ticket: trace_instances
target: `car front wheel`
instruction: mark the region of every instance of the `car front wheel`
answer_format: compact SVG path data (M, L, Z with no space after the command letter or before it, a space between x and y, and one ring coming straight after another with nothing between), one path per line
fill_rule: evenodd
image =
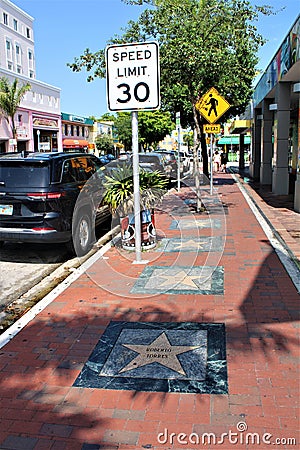
M86 254L91 248L93 243L92 234L92 227L91 220L88 214L84 213L84 214L77 216L76 223L74 228L75 230L73 237L73 242L74 248L76 255L80 257Z

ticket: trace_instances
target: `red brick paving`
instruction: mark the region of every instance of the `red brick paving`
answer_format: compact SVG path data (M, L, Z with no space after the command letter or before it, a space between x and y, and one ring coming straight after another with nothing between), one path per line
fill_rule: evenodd
M224 251L219 264L225 267L224 295L177 295L163 294L159 296L130 295L129 290L143 267L131 264L134 255L129 256L113 248L105 255L110 259L100 259L0 350L0 449L25 450L57 450L170 449L216 448L233 449L270 449L269 443L245 443L246 433L258 433L261 440L264 433L272 433L272 438L297 439L297 445L277 444L271 448L299 448L299 372L299 323L297 319L299 308L299 295L236 184L228 174L221 174L218 189L223 203L228 206L226 240ZM147 321L168 321L225 322L226 328L228 377L229 395L194 394L108 390L71 387L110 320ZM238 434L240 440L238 444L225 439L224 443L196 444L195 439L203 433L215 433L219 440L222 433L236 433L238 422L246 422L248 429ZM176 231L168 229L172 219L170 215L159 213L156 218L157 226L166 236L176 236ZM167 265L174 262L175 254L147 253L153 265ZM158 443L158 435L168 429L168 442ZM200 252L195 259L195 264L204 264L206 256ZM187 189L182 189L181 196L189 196ZM127 278L117 277L118 273L127 274ZM265 215L270 206L263 205ZM203 235L209 235L209 230L203 229ZM183 230L187 236L190 230ZM110 266L117 272L109 271ZM192 441L184 443L189 437Z

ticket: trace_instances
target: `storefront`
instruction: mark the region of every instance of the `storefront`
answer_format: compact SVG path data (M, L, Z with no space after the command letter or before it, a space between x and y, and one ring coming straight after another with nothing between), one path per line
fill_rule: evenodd
M89 143L87 140L83 139L75 139L65 138L67 139L63 139L62 146L63 144L63 151L79 151L88 152L89 148Z
M40 115L32 115L33 141L34 151L45 152L56 152L60 150L59 141L59 119L44 117Z
M62 126L62 143L63 151L76 151L91 152L92 149L91 144L94 144L91 141L92 132L94 123L92 119L87 118L64 113L61 114Z
M300 85L299 81L300 65L300 17L299 15L294 24L260 79L255 88L251 108L252 130L251 128L252 139L250 175L264 185L270 185L273 193L277 195L285 195L290 194L294 195L294 204L295 210L300 212L300 97Z

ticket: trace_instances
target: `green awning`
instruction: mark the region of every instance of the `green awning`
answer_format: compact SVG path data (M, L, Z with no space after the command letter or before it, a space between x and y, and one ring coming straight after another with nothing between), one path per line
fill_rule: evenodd
M222 136L218 141L218 145L226 144L233 145L238 145L239 143L239 137L237 136ZM246 144L250 144L251 140L251 137L249 136L244 136L244 143Z

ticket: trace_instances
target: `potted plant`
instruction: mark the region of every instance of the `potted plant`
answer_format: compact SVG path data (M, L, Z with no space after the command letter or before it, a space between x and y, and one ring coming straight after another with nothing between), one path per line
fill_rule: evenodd
M113 217L119 219L121 227L122 247L128 250L135 250L135 232L134 209L134 197L133 170L131 165L125 164L116 165L111 171L107 166L107 173L105 177L104 187L105 191L103 201L106 204L110 207ZM154 208L158 205L167 189L168 183L167 177L157 171L148 171L140 169L139 177L140 193L141 229L142 234L141 239L142 248L147 249L154 247L156 244L156 235L154 217Z

